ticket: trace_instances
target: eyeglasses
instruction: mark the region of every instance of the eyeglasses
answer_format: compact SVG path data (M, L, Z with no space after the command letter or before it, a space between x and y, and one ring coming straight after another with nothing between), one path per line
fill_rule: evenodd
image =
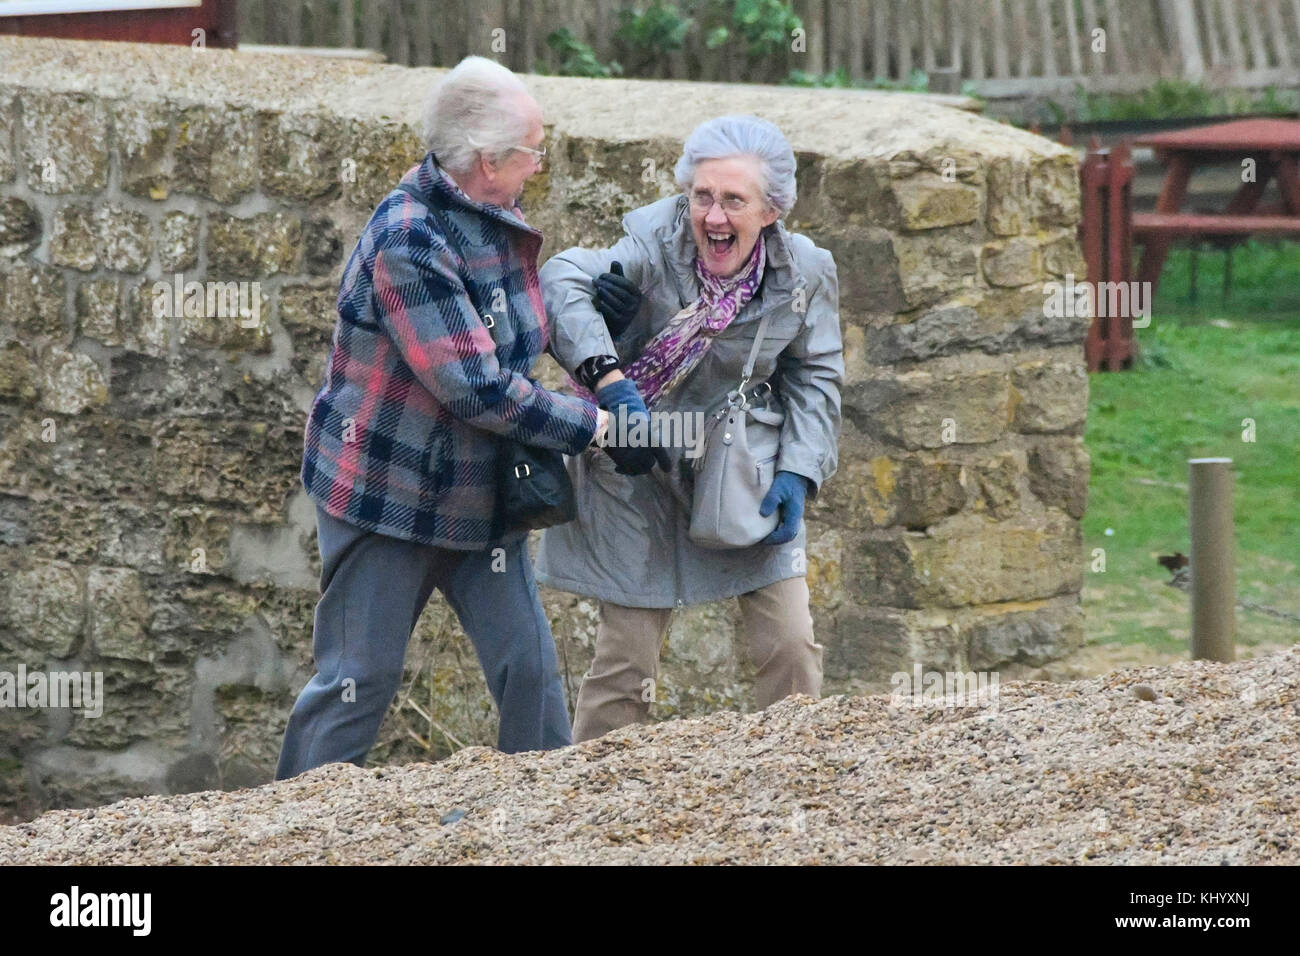
M705 190L698 190L691 193L690 202L696 208L702 210L710 210L716 201L726 213L740 213L750 205L749 201L733 196L729 196L717 201L712 194Z
M516 145L511 148L532 154L539 163L544 159L547 151L545 147L539 149L521 145Z

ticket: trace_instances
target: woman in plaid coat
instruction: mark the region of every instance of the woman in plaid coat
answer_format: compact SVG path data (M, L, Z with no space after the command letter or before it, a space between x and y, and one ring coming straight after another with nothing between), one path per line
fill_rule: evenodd
M508 752L564 746L572 741L551 629L539 601L523 531L493 538L494 468L499 437L576 455L602 436L609 415L592 403L544 389L528 376L550 338L536 270L542 235L525 223L517 198L543 156L541 111L515 74L491 61L471 56L455 68L432 94L424 115L427 155L376 208L345 268L338 298L338 319L325 379L308 416L301 481L316 504L322 569L313 640L317 672L301 693L290 716L276 773L279 780L331 761L363 763L400 683L408 637L435 587L442 591L474 645L500 713L499 748ZM641 450L618 450L624 467L641 474L650 467Z

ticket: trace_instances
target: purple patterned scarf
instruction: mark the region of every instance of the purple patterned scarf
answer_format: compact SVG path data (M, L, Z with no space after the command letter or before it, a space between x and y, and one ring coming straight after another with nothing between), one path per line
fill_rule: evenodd
M647 407L651 408L686 377L696 366L710 347L715 336L729 326L739 312L754 295L761 281L765 263L765 248L761 232L747 263L735 276L723 278L706 271L699 256L695 260L695 271L701 291L700 297L676 314L623 372L637 387Z

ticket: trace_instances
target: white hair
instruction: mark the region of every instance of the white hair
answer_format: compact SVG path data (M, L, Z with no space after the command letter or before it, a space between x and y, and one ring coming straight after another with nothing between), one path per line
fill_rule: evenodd
M732 115L712 119L698 125L684 143L682 155L675 167L676 182L684 190L689 189L694 179L696 167L702 161L746 155L757 159L760 167L761 187L768 205L784 215L793 208L796 197L796 159L788 142L777 126L756 116Z
M434 152L439 163L453 173L468 173L480 153L494 163L514 146L521 144L530 130L519 101L530 94L522 80L506 67L481 56L467 56L431 89L423 110L423 144L427 152Z

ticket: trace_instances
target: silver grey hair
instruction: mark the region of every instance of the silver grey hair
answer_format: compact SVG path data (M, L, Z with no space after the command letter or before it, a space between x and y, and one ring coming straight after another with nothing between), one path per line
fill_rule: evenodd
M776 125L757 117L745 115L730 115L708 120L696 127L685 142L682 155L674 169L677 185L687 191L694 179L696 167L702 161L745 155L754 156L759 162L762 188L768 205L785 215L793 208L796 198L796 159L788 142Z
M433 152L441 165L454 173L468 173L480 153L495 163L513 146L522 144L528 132L528 125L519 104L521 97L528 95L527 87L512 71L490 59L478 56L465 57L431 91L422 110L423 144L427 152Z

